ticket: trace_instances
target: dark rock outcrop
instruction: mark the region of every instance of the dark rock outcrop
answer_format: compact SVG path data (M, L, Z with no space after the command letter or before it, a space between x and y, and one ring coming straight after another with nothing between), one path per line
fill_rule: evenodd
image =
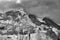
M43 21L45 21L46 25L51 26L58 29L59 30L60 30L60 26L52 20L50 18L46 17L45 18L44 16Z
M37 19L36 15L30 14L27 16L31 19L32 23L33 23L39 26L41 25L41 22Z

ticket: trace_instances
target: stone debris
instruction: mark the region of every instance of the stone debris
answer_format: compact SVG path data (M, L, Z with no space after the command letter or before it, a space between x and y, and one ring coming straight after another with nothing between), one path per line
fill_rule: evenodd
M1 18L2 20L0 21L0 38L2 40L4 39L4 40L53 40L54 37L54 35L56 36L55 38L57 39L58 38L58 36L59 35L57 31L58 29L57 30L54 29L54 27L51 26L50 27L47 26L47 24L45 25L45 21L44 21L42 19L40 20L41 19L35 16L34 16L31 14L32 16L29 17L29 15L26 12L24 12L24 10L21 10L21 13L20 10L18 11L17 9L15 12L14 10L9 10L9 11L7 11L4 13L4 16L2 16L2 18ZM6 20L4 18L7 18ZM52 32L51 30L53 30ZM8 18L10 18L8 19ZM55 32L53 33L53 32ZM52 33L50 34L50 33ZM13 11L13 12L12 11ZM8 18L7 17L8 17ZM39 19L39 20L38 19ZM46 20L47 21L47 20ZM3 25L4 25L4 26ZM54 34L54 35L53 35ZM57 34L58 34L58 35ZM52 36L51 35L52 35ZM53 37L53 38L52 38Z

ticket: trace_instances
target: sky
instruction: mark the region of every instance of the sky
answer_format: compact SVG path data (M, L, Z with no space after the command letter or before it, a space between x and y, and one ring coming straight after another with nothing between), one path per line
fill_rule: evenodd
M60 8L59 10L60 6L59 6L58 10L50 10L55 8L52 7L55 7L56 9L55 5L53 6L48 5L51 7L49 11L47 8L44 7L48 7L44 5L46 5L46 1L43 1L43 4L41 4L45 6L41 6L41 5L37 7L33 7L29 9L30 12L35 14L39 14L37 15L40 16L50 15L50 18L51 16L53 20L59 23L60 23ZM4 10L4 11L10 8L18 8L22 5L18 3L17 5L16 2L16 0L9 1L7 0L5 1L0 2L0 10ZM26 3L27 5L26 6L30 4L28 2ZM17 1L17 2L20 1L20 0ZM28 0L24 0L26 1ZM25 6L25 5L24 4L24 6ZM47 11L47 12L46 13L46 11Z

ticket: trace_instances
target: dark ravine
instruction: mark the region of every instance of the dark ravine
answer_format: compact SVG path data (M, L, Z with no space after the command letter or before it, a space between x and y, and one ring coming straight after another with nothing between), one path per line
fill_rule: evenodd
M27 35L28 33L28 31L24 31L23 33L23 30L20 30L19 34L23 35Z
M56 28L56 29L60 30L60 26L51 19L47 17L45 17L44 16L43 21L45 21L44 25L47 25L47 27L53 27L51 28L46 29L48 28L45 28L43 29L48 32L45 34L54 40L60 40L60 33L58 33L58 36L52 29L52 28Z
M50 30L48 30L46 34L46 35L50 37L51 39L56 40L58 39L58 37L55 33L54 31Z
M5 29L4 25L3 27L0 27L0 30L4 30Z
M58 31L58 36L57 40L60 40L60 33Z

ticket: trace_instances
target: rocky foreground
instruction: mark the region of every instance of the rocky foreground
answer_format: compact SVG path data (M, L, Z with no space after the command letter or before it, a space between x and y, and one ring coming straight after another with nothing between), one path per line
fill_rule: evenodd
M60 26L48 18L47 17L41 18L43 17L38 17L33 14L29 14L24 11L23 9L18 9L20 10L11 10L1 13L0 14L0 40L59 40L60 38L59 34L60 36L60 32L59 29L60 31Z

